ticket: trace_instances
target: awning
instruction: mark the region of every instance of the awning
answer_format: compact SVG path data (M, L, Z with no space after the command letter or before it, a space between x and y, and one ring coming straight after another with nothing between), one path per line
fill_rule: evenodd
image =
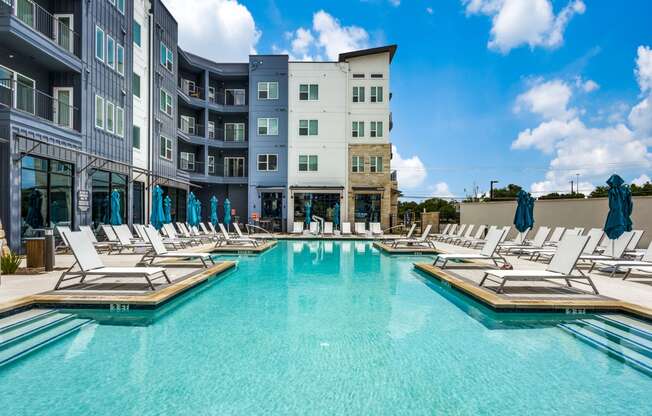
M268 186L258 185L257 187L256 185L256 189L264 191L285 191L285 186Z
M329 191L340 191L344 190L344 186L289 186L290 190L295 191L314 191L318 190Z
M356 192L360 191L373 192L384 192L386 188L382 187L372 187L358 186L356 187L352 187L352 191Z

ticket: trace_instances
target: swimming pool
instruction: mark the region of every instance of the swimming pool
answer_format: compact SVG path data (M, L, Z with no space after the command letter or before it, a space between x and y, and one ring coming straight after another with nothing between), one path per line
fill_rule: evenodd
M467 414L518 415L651 414L652 378L575 338L558 326L563 315L497 314L412 269L415 257L382 255L367 242L281 241L275 248L259 256L240 256L237 269L168 304L163 311L113 314L111 322L101 324L93 321L72 334L0 368L0 413L8 415L82 415L263 414L396 415Z

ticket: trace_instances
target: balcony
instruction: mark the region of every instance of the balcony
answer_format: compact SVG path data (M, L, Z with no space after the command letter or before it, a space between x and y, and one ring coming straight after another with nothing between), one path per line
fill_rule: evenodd
M209 91L208 99L209 103L218 111L227 112L248 112L248 106L246 102L246 89L234 89L214 92L214 90Z
M72 92L71 89L60 95L58 100L19 81L12 79L0 79L0 110L7 109L16 113L27 117L27 123L32 124L29 120L35 118L49 124L77 135L80 130L80 109L69 105L68 102L73 98L69 96ZM68 97L64 100L61 98Z
M52 14L44 8L30 0L0 0L0 45L11 51L33 57L37 64L56 71L66 71L70 70L80 73L82 69L81 56L81 36L71 28L72 20L77 17L70 14Z
M195 118L180 118L179 130L186 135L201 138L205 138L205 129L203 125L195 123Z
M191 99L202 100L202 102L205 98L204 89L198 86L196 81L180 78L178 87L180 92L186 96Z

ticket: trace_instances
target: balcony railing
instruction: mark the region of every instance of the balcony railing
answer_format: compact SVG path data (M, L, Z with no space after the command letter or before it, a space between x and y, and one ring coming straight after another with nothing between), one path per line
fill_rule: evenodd
M205 96L203 88L197 86L197 83L191 80L187 80L182 78L179 81L179 87L183 93L190 97L201 99L203 100Z
M80 112L79 108L71 106L66 102L55 98L13 79L0 79L0 107L11 108L30 114L54 124L65 128L78 129L74 122L78 120Z
M195 136L204 137L204 126L200 124L194 123L186 119L180 118L179 129L183 132L189 135Z
M55 16L39 5L30 0L0 0L0 15L13 15L29 27L34 30L42 34L60 48L81 58L81 40L80 35L71 28L68 24L70 20L64 16Z
M218 91L214 93L209 93L209 100L211 103L228 106L241 107L246 106L246 90L236 90L236 92L230 91Z

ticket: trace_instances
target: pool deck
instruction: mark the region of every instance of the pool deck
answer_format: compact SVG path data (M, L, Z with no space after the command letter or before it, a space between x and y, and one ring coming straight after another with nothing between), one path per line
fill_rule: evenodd
M0 287L0 316L8 314L12 311L38 307L50 307L54 306L77 307L112 308L121 307L154 308L206 281L235 267L235 261L221 260L217 252L216 264L205 268L197 261L179 260L157 261L154 266L165 266L172 283L169 284L162 279L153 280L155 291L150 290L144 279L138 278L119 279L90 277L83 283L66 282L61 290L54 291L53 289L62 272L75 262L72 254L57 254L55 271L34 274L2 275ZM132 267L138 263L143 254L100 254L105 266L115 266ZM213 251L213 243L185 249L184 251L200 252Z
M432 265L435 257L415 263L415 268L495 309L503 311L549 310L562 311L569 313L580 313L586 311L605 311L624 312L652 320L652 278L640 278L634 275L624 281L618 275L611 277L607 274L594 271L590 275L600 294L596 295L590 292L590 288L583 284L574 284L573 288L550 281L540 282L509 282L505 285L503 293L496 293L497 284L490 282L481 287L479 284L484 274L483 270L493 268L493 263L479 261L459 263L449 262L445 270ZM533 262L514 256L506 256L509 263L516 269L545 269L547 264ZM478 252L467 248L436 242L437 251L441 253L453 253ZM583 272L587 272L589 267L581 266Z
M389 254L430 254L434 255L441 251L428 247L416 245L407 246L403 245L396 247L392 247L392 245L385 242L379 241L375 241L373 245L377 248Z
M276 246L278 241L272 240L262 242L261 239L261 244L255 247L251 245L233 245L217 246L210 249L211 252L217 254L223 253L240 254L258 254L266 251Z

